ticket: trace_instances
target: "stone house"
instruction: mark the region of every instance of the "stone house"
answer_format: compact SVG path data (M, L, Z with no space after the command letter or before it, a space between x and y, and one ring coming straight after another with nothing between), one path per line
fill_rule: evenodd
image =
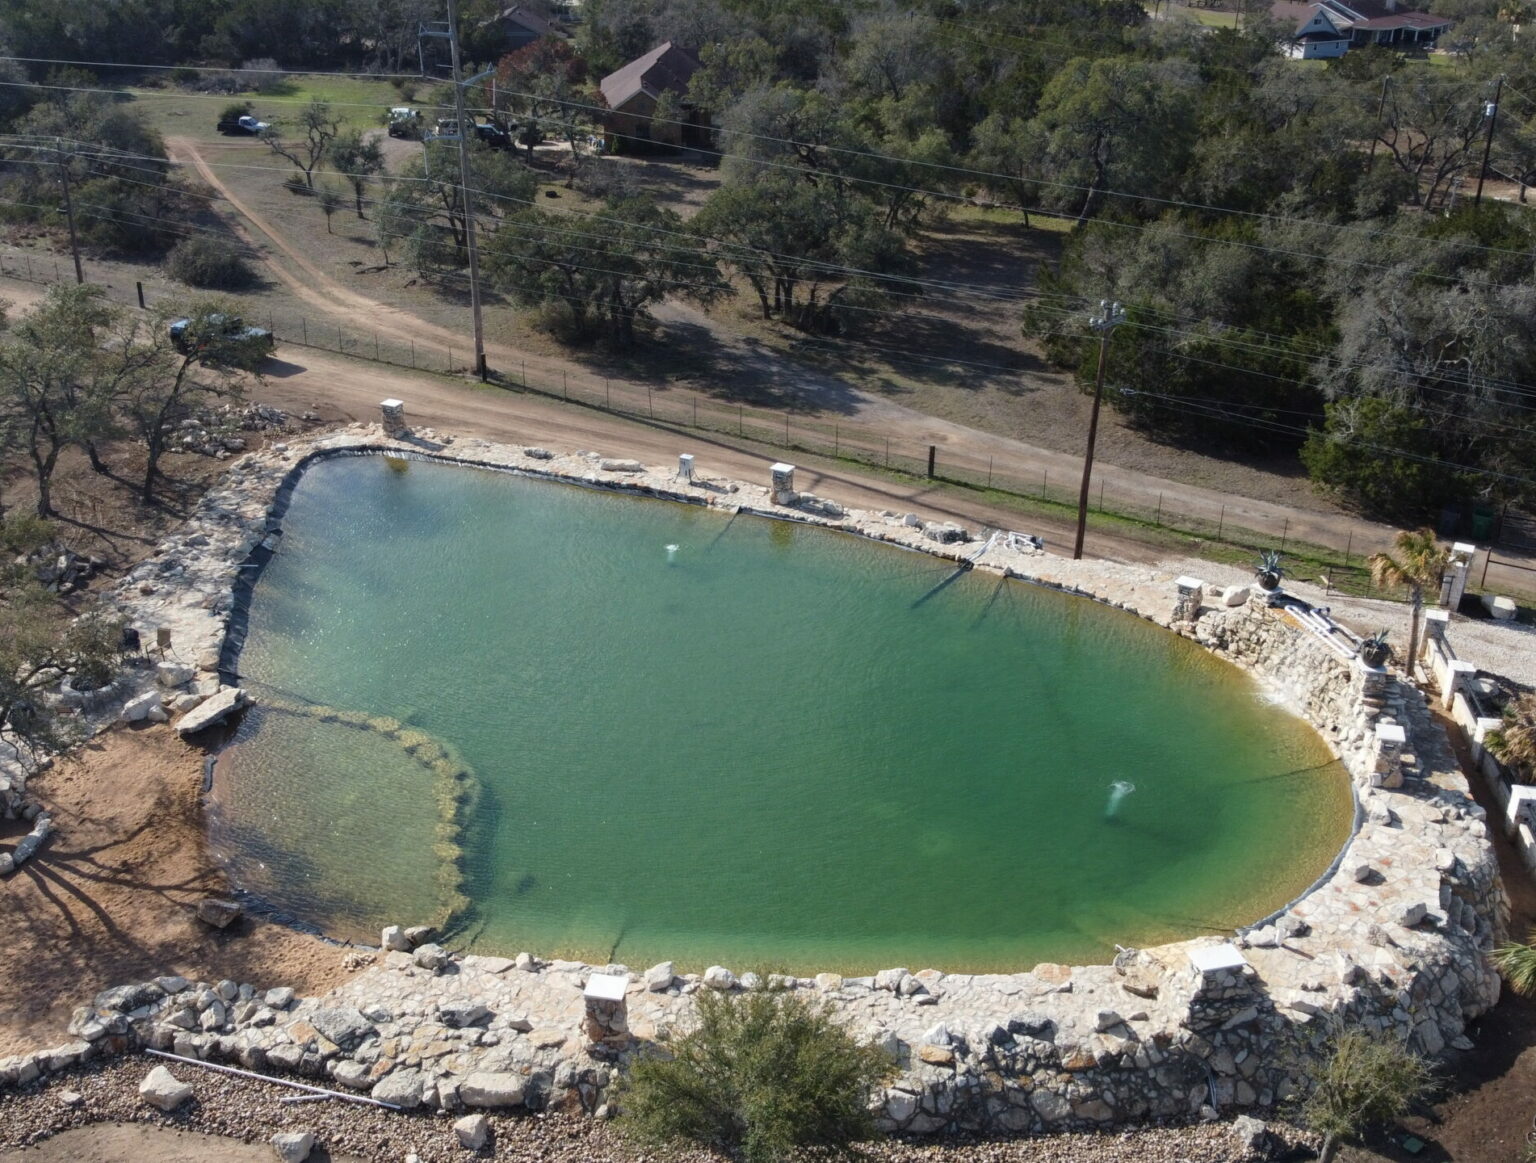
M688 103L686 97L689 81L702 65L691 52L669 41L662 44L600 80L599 89L608 108L604 121L610 146L622 150L647 142L687 148L708 148L711 136L708 114ZM678 118L659 121L653 120L657 104L665 92L678 98L680 111Z

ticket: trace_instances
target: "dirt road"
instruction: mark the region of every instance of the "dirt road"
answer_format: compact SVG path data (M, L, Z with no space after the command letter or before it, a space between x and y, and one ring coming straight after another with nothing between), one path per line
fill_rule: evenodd
M308 306L364 333L383 329L396 338L441 346L464 342L461 333L434 324L348 288L325 273L276 228L229 189L201 155L196 142L184 137L169 137L166 144L173 159L191 165L203 181L227 202L229 226L259 253L265 253L272 274ZM1301 510L1098 463L1095 476L1117 495L1151 510L1166 501L1171 508L1209 522L1258 529L1285 529L1290 540L1342 547L1348 543L1365 552L1390 546L1396 529L1341 515ZM944 452L978 463L1027 464L1035 474L1043 469L1060 480L1073 480L1081 471L1081 458L942 420L836 383L837 398L854 405L851 419L896 438L918 444L936 444ZM490 367L525 366L552 383L565 373L585 374L576 362L538 357L493 342L485 348ZM830 378L805 368L807 382Z

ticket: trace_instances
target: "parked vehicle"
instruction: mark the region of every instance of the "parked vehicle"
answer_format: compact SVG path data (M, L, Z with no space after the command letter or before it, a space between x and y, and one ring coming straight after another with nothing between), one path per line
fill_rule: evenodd
M500 124L494 123L475 123L474 128L476 139L491 148L500 149L510 149L512 145L512 137L510 132Z
M410 107L393 107L388 110L387 127L388 136L407 139L419 139L422 135L422 116L420 110Z
M196 356L202 362L252 369L275 351L275 339L269 330L245 325L240 317L213 314L203 319L204 326L193 332L191 318L177 319L169 325L168 332L173 346L183 354Z
M217 125L218 132L228 135L258 135L270 127L269 123L259 120L253 116L245 115L237 118L220 120Z

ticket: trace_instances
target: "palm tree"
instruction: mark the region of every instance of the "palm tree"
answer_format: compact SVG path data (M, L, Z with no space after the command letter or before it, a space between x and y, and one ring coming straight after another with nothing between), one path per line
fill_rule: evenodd
M1381 587L1403 585L1409 588L1412 611L1406 666L1411 680L1416 663L1424 589L1433 587L1438 589L1449 561L1449 551L1438 544L1433 531L1427 527L1414 531L1400 531L1394 539L1395 555L1382 552L1372 555L1367 561L1374 584Z
M1512 38L1517 38L1522 25L1531 21L1532 17L1532 5L1524 0L1507 0L1499 9L1497 15L1498 20L1511 26Z

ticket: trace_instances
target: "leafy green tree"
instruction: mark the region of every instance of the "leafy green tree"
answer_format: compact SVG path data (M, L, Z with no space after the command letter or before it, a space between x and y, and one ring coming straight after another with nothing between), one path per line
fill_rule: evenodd
M1355 1136L1370 1126L1401 1116L1433 1087L1433 1074L1429 1063L1400 1040L1372 1034L1358 1028L1338 1029L1329 1040L1324 1057L1312 1064L1309 1088L1301 1108L1304 1122L1325 1138L1319 1163L1332 1163L1342 1140Z
M422 159L413 159L402 168L398 181L390 182L376 210L376 234L386 256L391 246L398 247L407 261L425 275L459 271L467 265L467 233L456 146L442 142L428 142ZM515 215L533 204L536 187L535 175L507 152L475 147L470 153L470 186L482 196L476 199L477 224L488 227L498 215Z
M1325 404L1325 425L1310 432L1299 454L1312 482L1344 496L1373 514L1402 517L1421 516L1466 491L1469 481L1467 475L1448 470L1436 460L1435 434L1431 425L1420 413L1381 398L1357 397Z
M323 182L317 192L317 204L325 218L327 233L332 234L332 220L335 212L341 208L344 200L341 194L335 187Z
M878 1048L857 1043L832 1016L829 1007L789 991L751 991L733 995L702 991L697 996L697 1027L668 1045L671 1056L643 1058L635 1063L622 1091L620 1127L642 1144L664 1148L690 1145L723 1151L752 1163L778 1163L806 1147L848 1156L852 1145L873 1135L869 1098L890 1072L890 1062Z
M364 198L369 180L384 171L384 158L381 146L376 139L366 139L355 129L341 134L330 144L328 158L330 165L348 181L353 191L357 217L364 220Z
M752 285L764 318L777 317L800 329L828 333L846 329L850 308L875 309L888 305L886 274L896 278L912 268L903 238L883 225L875 209L836 182L812 185L781 172L752 183L729 181L711 195L690 224L695 232L714 241L716 254Z
M494 92L497 111L522 119L524 124L519 136L531 162L535 146L546 136L552 134L564 138L571 147L573 164L577 159L576 143L581 135L580 127L591 121L591 113L583 107L595 103L587 84L587 64L565 40L545 36L505 56L498 63Z
M0 594L0 739L27 754L58 751L79 738L81 731L78 720L65 720L50 704L44 693L68 673L83 685L100 686L112 681L118 665L124 619L100 612L82 616L61 629L57 621L57 599L31 579L7 585Z
M153 504L167 439L180 423L217 398L240 398L244 389L238 370L249 362L249 353L241 341L237 304L226 300L208 297L186 305L174 304L148 318L120 311L114 316L112 340L100 355L113 387L113 406L127 428L145 447L146 465L139 495L145 504ZM171 339L169 327L174 320L187 319L179 344Z
M329 103L315 96L299 113L296 128L301 137L285 137L280 125L273 124L263 131L261 136L273 153L289 161L302 172L307 189L314 190L314 171L326 156L341 133L342 119L334 113Z
M1367 563L1374 583L1379 586L1407 586L1410 592L1411 619L1406 668L1411 679L1417 663L1418 642L1425 590L1438 591L1450 558L1449 550L1438 543L1432 529L1422 528L1416 531L1400 531L1394 539L1395 553L1379 552L1370 556Z
M684 231L682 218L643 196L609 202L600 213L551 214L535 209L511 217L486 243L486 266L493 280L524 307L543 307L562 323L570 338L601 338L623 348L636 342L636 326L651 305L671 295L707 303L729 292L712 255Z
M1080 225L1097 214L1109 190L1161 195L1174 191L1179 177L1186 170L1197 129L1194 113L1201 79L1191 65L1178 61L1143 62L1119 58L1077 59L1067 62L1046 85L1035 120L1037 145L1036 172L1045 183L1046 204L1074 211Z
M37 516L53 517L51 483L60 455L71 445L82 447L110 436L116 427L111 403L117 386L99 359L98 343L113 314L100 288L88 286L51 287L43 303L13 327L6 342L0 344L0 429L7 443L25 455L38 491Z

